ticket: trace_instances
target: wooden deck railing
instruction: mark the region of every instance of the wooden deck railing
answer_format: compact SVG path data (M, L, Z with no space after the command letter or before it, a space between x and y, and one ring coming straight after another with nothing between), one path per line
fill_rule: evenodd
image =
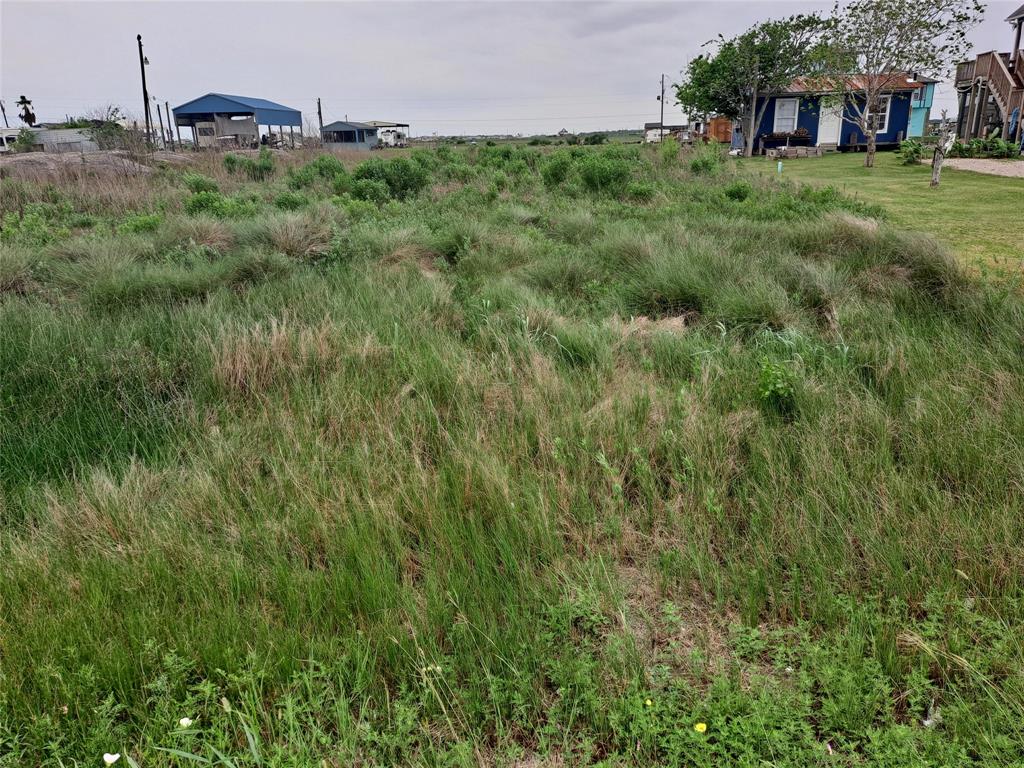
M973 80L975 71L975 61L969 61L958 63L956 71L956 83L959 85Z

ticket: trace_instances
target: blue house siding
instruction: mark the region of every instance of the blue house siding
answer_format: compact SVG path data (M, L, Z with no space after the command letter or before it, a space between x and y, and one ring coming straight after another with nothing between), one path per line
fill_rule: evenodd
M768 96L769 101L757 130L755 148L768 148L785 145L788 140L767 138L773 133L776 103L780 99L799 98L797 117L797 130L805 129L809 135L806 139L790 138L790 144L796 146L814 146L818 144L818 125L822 98L818 95L792 95ZM882 144L894 144L907 136L910 119L910 91L892 93L888 123L885 131L877 133L877 143ZM840 148L866 144L866 136L852 121L854 116L852 105L846 105L845 117L840 130Z
M933 103L935 83L927 83L913 93L911 101L911 114L907 137L919 137L923 136L930 117L930 111Z

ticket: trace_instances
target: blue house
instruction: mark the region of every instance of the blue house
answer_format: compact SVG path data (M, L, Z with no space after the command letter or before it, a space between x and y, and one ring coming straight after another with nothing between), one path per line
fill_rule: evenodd
M755 134L755 151L787 146L818 147L848 151L866 147L867 139L855 122L856 113L852 101L842 104L834 103L834 94L824 90L808 79L797 78L785 92L768 96L768 103ZM910 135L913 94L928 84L902 76L898 84L882 97L876 139L878 148L894 147ZM864 105L861 98L856 104Z

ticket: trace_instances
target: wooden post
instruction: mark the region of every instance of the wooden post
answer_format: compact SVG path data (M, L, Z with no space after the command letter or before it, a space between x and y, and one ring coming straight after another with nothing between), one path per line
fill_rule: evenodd
M168 124L167 127L167 131L170 138L171 146L172 151L176 151L174 140L174 133L171 122L172 120L172 114L169 106L169 102L165 101L165 110L167 117Z
M295 148L294 135L294 126L289 125L290 145L293 150Z
M164 125L163 116L161 105L157 102L157 107L159 123L160 127L160 146L164 149L166 149L167 138L164 129Z

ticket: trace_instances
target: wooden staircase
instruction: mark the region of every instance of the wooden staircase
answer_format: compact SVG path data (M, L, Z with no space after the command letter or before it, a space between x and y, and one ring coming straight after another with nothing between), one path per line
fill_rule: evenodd
M1024 117L1024 52L1018 54L1016 67L1012 72L1009 66L1010 55L993 51L977 55L976 61L960 63L957 68L956 79L958 88L982 86L992 97L1002 119L1002 135L1006 139L1013 110L1018 109L1018 126Z

